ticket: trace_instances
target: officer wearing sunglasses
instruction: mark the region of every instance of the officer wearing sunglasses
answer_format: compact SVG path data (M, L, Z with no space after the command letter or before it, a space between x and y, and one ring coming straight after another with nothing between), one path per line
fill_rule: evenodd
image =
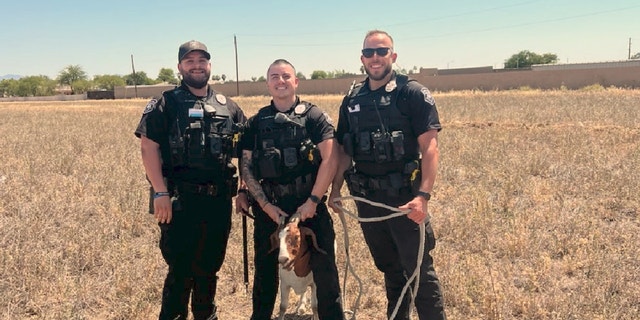
M429 251L435 247L435 237L429 220L428 205L436 176L439 155L437 137L441 127L435 102L428 89L419 83L393 71L392 66L398 56L393 50L393 39L386 31L374 30L367 33L363 45L361 61L368 76L365 80L351 88L340 106L336 135L339 146L340 162L337 173L333 180L329 203L334 211L340 210L332 200L340 196L341 185L345 182L351 194L403 210L411 210L408 215L376 222L364 222L360 224L364 236L377 267L384 275L388 301L387 318L392 315L396 305L400 303L395 319L409 319L410 298L407 293L399 303L403 287L416 269L420 239L418 224L425 224L424 254L419 277L419 288L415 298L415 304L419 320L445 319L442 292ZM359 216L368 218L389 216L390 211L364 202L356 202Z

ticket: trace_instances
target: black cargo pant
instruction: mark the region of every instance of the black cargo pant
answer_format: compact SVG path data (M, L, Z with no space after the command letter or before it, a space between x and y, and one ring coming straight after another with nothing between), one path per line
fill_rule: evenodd
M365 239L377 268L383 272L388 303L387 308L387 319L392 315L402 291L408 280L414 273L417 265L417 255L419 247L419 226L405 215L380 222L364 222L360 224ZM442 292L429 251L435 247L435 238L431 225L427 222L424 246L424 254L419 276L419 286L415 301L418 316L419 320L442 320L446 319ZM367 199L394 207L402 205L411 200L414 196L408 192L396 197L390 197L385 191L369 192ZM373 206L363 202L357 202L358 213L360 217L386 217L391 213L388 209ZM408 320L410 312L410 294L408 290L396 315L395 320Z
M332 220L325 203L317 205L317 215L312 219L308 219L300 223L300 226L306 226L315 232L319 247L327 252L327 254L320 253L310 246L311 252L310 265L317 288L316 292L318 300L318 311L320 320L342 320L343 316L338 275L335 259L335 250L334 246L335 236ZM254 259L255 269L252 295L253 305L253 313L250 320L270 320L274 309L275 302L279 287L278 268L278 248L269 253L271 249L270 236L276 231L278 226L259 206L255 204L253 211L255 215L254 234L254 244L255 252ZM301 200L291 199L283 199L275 204L291 216L306 199Z
M217 281L217 273L220 269L224 259L231 226L231 201L227 196L217 197L202 195L182 193L178 202L174 202L173 220L168 224L160 224L161 236L159 245L164 259L168 266L168 272L164 284L161 309L159 319L187 319L189 298L191 295L191 309L195 320L204 320L215 314L216 310L214 303Z

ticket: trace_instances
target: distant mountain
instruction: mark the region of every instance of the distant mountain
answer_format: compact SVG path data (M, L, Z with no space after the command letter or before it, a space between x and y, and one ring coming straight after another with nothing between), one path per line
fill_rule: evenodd
M20 75L8 74L6 75L0 76L0 80L9 79L19 79L23 76Z

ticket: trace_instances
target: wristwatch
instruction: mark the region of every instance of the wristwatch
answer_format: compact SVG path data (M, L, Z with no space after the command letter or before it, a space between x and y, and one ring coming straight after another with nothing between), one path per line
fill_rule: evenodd
M313 203L318 204L321 202L320 198L312 194L312 195L309 196L309 198Z
M431 197L431 194L427 192L422 191L418 191L417 194L417 196L419 196L423 198L427 201L429 201Z

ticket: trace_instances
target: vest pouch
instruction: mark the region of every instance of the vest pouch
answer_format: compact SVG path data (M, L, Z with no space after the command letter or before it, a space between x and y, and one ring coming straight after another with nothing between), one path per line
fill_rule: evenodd
M223 151L223 141L221 137L216 135L209 135L210 148L210 152L213 158L215 159L219 159Z
M183 137L176 135L171 135L169 138L169 145L171 157L172 165L174 167L185 166L185 148L184 141Z
M388 133L383 133L378 131L371 134L371 139L373 144L374 160L379 163L387 162L392 160L391 157L391 143L390 138Z
M284 148L283 151L283 156L284 164L287 168L291 168L295 167L298 163L298 153L296 148L290 147L288 148Z
M194 130L189 130L187 142L187 155L188 163L189 167L193 168L206 169L207 167L207 156L205 152L205 137L203 132L201 128L198 127Z
M368 132L360 132L358 142L357 141L358 149L359 153L368 154L370 154L371 150L371 144L370 133Z
M393 156L394 160L401 160L403 157L405 153L404 146L404 136L402 131L395 131L391 132L391 143L393 150Z
M354 153L354 145L353 136L349 133L345 133L342 141L344 150L346 154L353 157Z
M280 150L272 147L260 151L261 154L258 158L258 163L259 177L262 179L267 178L275 178L280 177L282 173L281 166L281 155Z

